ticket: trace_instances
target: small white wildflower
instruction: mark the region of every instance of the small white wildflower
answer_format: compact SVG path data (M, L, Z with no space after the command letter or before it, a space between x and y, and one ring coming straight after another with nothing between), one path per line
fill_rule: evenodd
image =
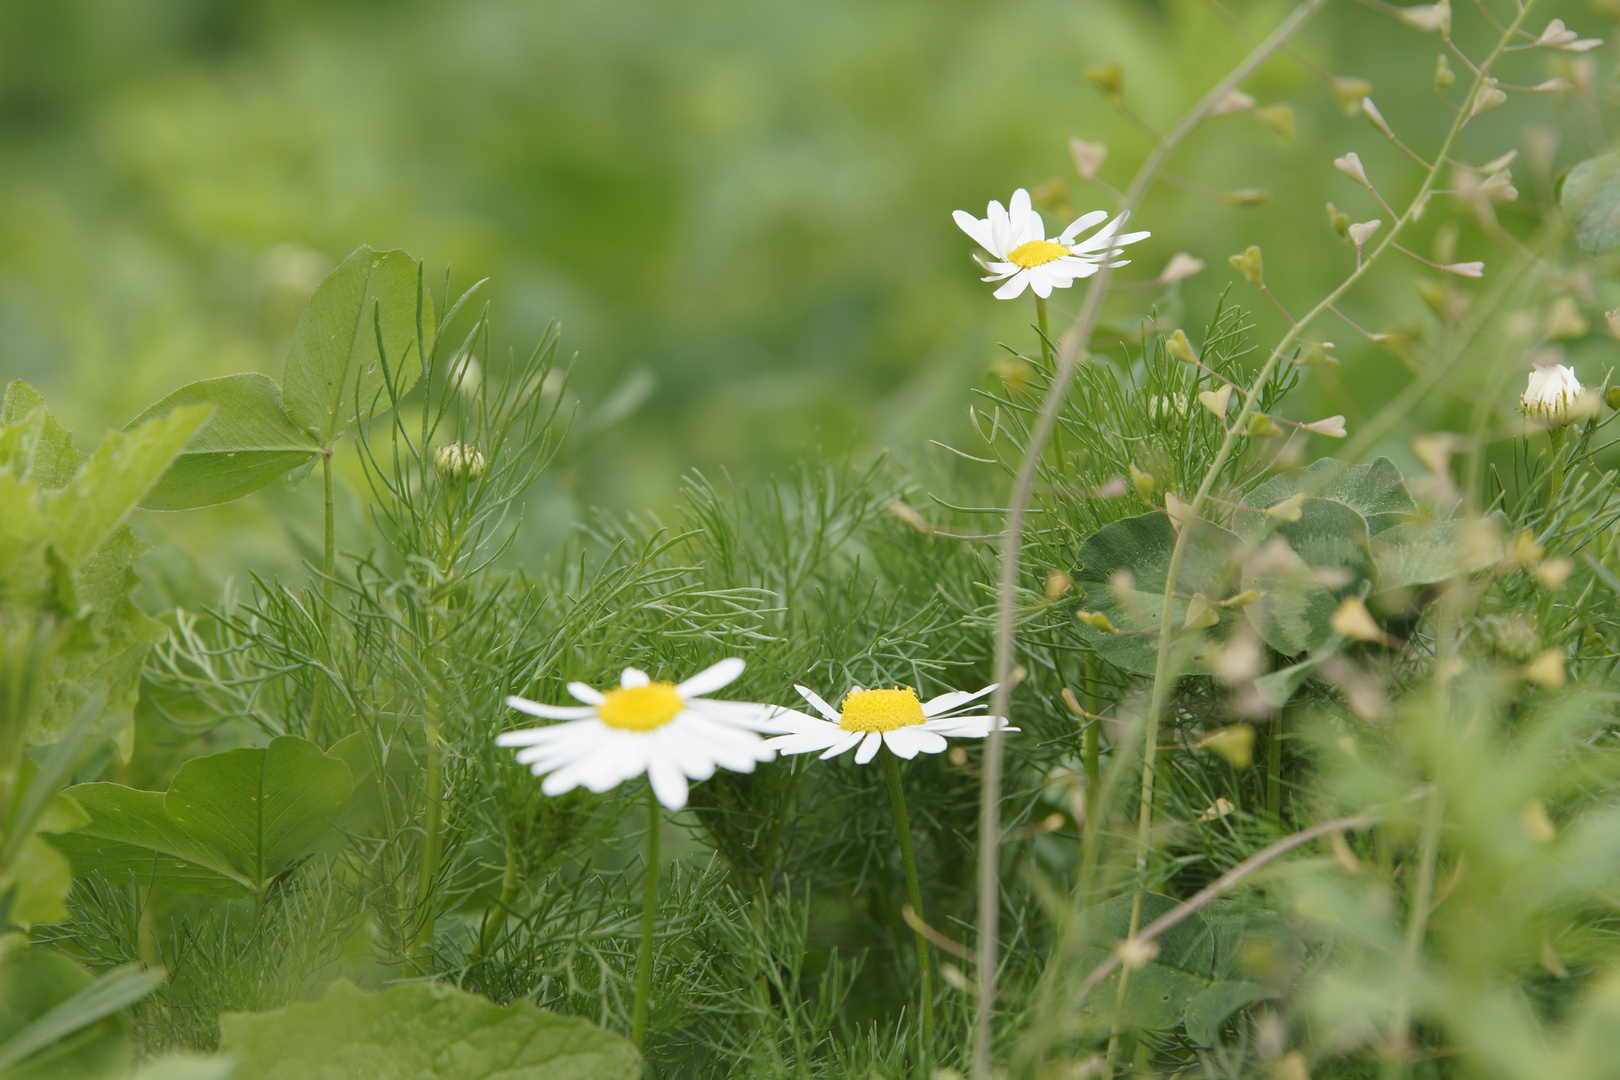
M1555 429L1566 427L1577 413L1585 392L1570 366L1559 363L1539 367L1529 372L1527 388L1521 396L1520 408L1525 415Z
M854 761L866 765L884 745L899 758L912 759L919 753L938 754L947 748L946 737L985 738L994 730L1016 731L1004 718L987 715L961 715L963 707L996 689L995 684L975 692L953 691L922 702L913 688L853 689L845 696L840 709L835 709L812 690L796 684L795 689L825 720L796 712L787 713L776 722L776 729L789 732L767 741L764 746L791 755L820 751L823 761L857 747Z
M1055 289L1070 287L1076 279L1091 276L1104 266L1123 266L1129 261L1117 258L1122 247L1150 236L1148 232L1120 233L1128 215L1121 213L1084 240L1076 239L1081 232L1103 222L1108 212L1099 210L1080 216L1054 240L1046 240L1044 223L1032 206L1027 189L1017 189L1006 209L997 201L989 202L986 219L978 219L963 210L952 215L960 228L992 255L996 261L977 260L990 274L982 279L987 282L1005 282L993 294L1000 299L1015 299L1028 287L1043 299Z
M435 461L439 472L450 480L458 482L470 479L475 480L483 477L487 468L486 458L471 444L456 442L438 447L435 451Z
M1357 249L1362 248L1371 237L1375 234L1382 224L1380 218L1350 225L1347 231L1350 238Z
M1337 169L1371 190L1371 185L1365 172L1358 155L1353 151L1343 156L1334 160L1333 164Z
M1603 43L1601 39L1581 39L1576 32L1567 28L1561 19L1553 19L1534 42L1535 46L1545 46L1571 52L1583 53L1599 47Z
M1336 415L1313 422L1300 424L1301 429L1334 438L1345 438L1347 434L1344 415Z
M1451 13L1449 0L1441 0L1437 3L1413 6L1400 9L1395 14L1401 21L1414 28L1426 32L1436 32L1449 37L1451 26Z
M1176 421L1186 414L1188 406L1188 400L1185 394L1178 392L1167 395L1153 395L1149 401L1149 418L1158 423L1168 423Z

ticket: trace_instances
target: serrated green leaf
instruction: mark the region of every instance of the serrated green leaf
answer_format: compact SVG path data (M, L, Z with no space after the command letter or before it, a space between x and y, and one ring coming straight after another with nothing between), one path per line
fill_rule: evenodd
M347 980L338 980L320 1003L303 1003L261 1014L227 1013L221 1017L221 1053L236 1060L235 1080L464 1080L636 1080L642 1075L639 1055L627 1040L579 1019L557 1016L523 1001L500 1007L484 998L437 983L404 984L376 994L363 993Z
M402 392L421 373L418 352L418 263L404 251L376 252L364 246L353 253L321 283L297 322L281 388L291 422L328 449L355 419L358 410L369 408L384 386L376 329L378 317L388 365ZM431 334L435 325L430 293L421 289L423 334Z
M85 458L73 445L72 433L60 425L46 407L40 395L24 382L17 380L8 385L0 411L0 468L10 469L18 478L28 481L44 490L54 490L67 486Z
M63 1013L52 1019L52 1012L93 987L97 981L62 954L15 943L0 954L0 1059L10 1051L17 1063L0 1069L6 1080L81 1080L85 1078L122 1076L128 1065L128 1040L124 1025L115 1013L103 1012L84 1025L60 1025L58 1021L73 1018ZM46 1045L33 1046L41 1028L36 1025L70 1028Z
M1166 514L1157 511L1106 525L1083 544L1079 556L1082 567L1075 580L1083 590L1085 610L1103 613L1120 633L1111 634L1077 622L1078 632L1109 662L1136 673L1154 672L1166 580L1175 533ZM1174 628L1180 631L1191 595L1202 592L1209 601L1217 602L1235 591L1237 537L1206 521L1198 524L1198 537L1185 550L1171 609ZM1224 637L1231 624L1225 621L1206 632L1217 638ZM1196 642L1198 634L1187 634L1185 641Z
M213 405L213 411L140 504L147 509L172 511L223 503L251 494L293 469L312 460L319 449L312 438L291 421L283 405L280 389L271 378L253 372L193 382L155 403L128 425L130 429L187 405Z
M1323 499L1305 499L1299 521L1277 523L1274 535L1245 564L1242 587L1264 593L1263 597L1245 608L1243 612L1262 640L1287 657L1320 648L1333 634L1329 623L1342 598L1367 586L1374 574L1366 519L1344 503Z
M1406 488L1400 471L1389 459L1381 457L1369 464L1348 464L1331 459L1321 459L1307 467L1278 474L1252 489L1243 500L1243 505L1262 510L1296 494L1343 503L1366 519L1369 531L1375 535L1399 523L1404 517L1417 513L1418 508Z
M1560 203L1580 246L1588 252L1602 253L1620 246L1620 153L1609 153L1580 162L1571 169L1564 181L1560 194Z

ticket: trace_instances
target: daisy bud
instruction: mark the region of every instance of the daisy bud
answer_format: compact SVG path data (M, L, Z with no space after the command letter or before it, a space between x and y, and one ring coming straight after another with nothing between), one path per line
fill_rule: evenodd
M1204 261L1184 252L1179 252L1173 255L1157 279L1157 284L1163 287L1187 279L1203 271L1206 265Z
M1271 438L1285 436L1285 432L1269 418L1260 414L1255 414L1251 418L1244 434L1249 437L1258 437Z
M1359 251L1365 244L1377 231L1381 224L1381 219L1374 219L1366 222L1356 223L1349 226L1348 231L1349 238Z
M1286 141L1291 143L1295 138L1295 117L1291 106L1283 103L1279 103L1255 110L1254 116Z
M1367 610L1362 601L1354 597L1345 597L1330 620L1330 628L1335 632L1355 640L1369 642L1382 642L1387 637Z
M1370 98L1364 98L1361 103L1362 111L1374 125L1384 134L1393 140L1394 136L1389 126Z
M1579 312L1574 300L1568 297L1562 297L1555 301L1549 312L1543 336L1549 339L1563 339L1584 337L1590 331L1590 324Z
M1206 736L1194 745L1198 749L1208 749L1220 755L1235 769L1240 771L1248 768L1252 761L1252 749L1255 738L1255 729L1249 724L1240 723L1226 727Z
M1443 90L1450 87L1456 83L1456 77L1448 62L1447 58L1443 53L1437 57L1437 62L1434 77L1434 86L1437 91Z
M1373 188L1368 179L1358 155L1353 151L1343 156L1334 160L1333 164L1340 171L1370 190Z
M1216 116L1245 111L1254 108L1256 104L1255 98L1239 90L1232 89L1212 107L1209 115Z
M1261 251L1257 246L1251 245L1243 253L1229 257L1229 264L1239 271L1250 284L1259 287L1263 287L1263 265Z
M1108 153L1106 144L1099 142L1090 142L1072 137L1069 141L1069 149L1078 174L1084 179L1089 181L1095 178Z
M487 464L483 455L471 444L457 442L438 447L435 451L435 463L440 474L454 483L482 478L486 472Z
M1166 352L1177 361L1197 366L1198 360L1183 329L1177 329L1167 340L1165 346Z
M1305 497L1302 493L1296 493L1268 508L1264 511L1266 515L1285 522L1295 522L1300 520L1302 516L1302 509Z
M1133 464L1128 464L1128 468L1132 486L1144 502L1150 502L1155 486L1155 480L1152 474L1141 471Z
M1343 239L1348 239L1348 230L1351 223L1348 216L1329 201L1326 206L1330 224L1338 235Z
M1437 3L1403 8L1394 13L1398 19L1409 26L1424 32L1438 32L1444 37L1449 37L1451 26L1451 13L1449 0L1441 0Z
M1570 367L1560 363L1536 367L1529 375L1526 389L1521 396L1520 407L1523 414L1556 430L1565 427L1571 422L1584 394L1584 390Z
M1507 100L1507 94L1499 89L1495 79L1487 77L1480 85L1475 95L1469 111L1469 119L1504 104Z
M1372 88L1371 84L1363 79L1351 77L1331 77L1330 87L1343 112L1346 117L1354 117Z
M1103 633L1112 634L1119 633L1104 613L1098 612L1076 611L1075 616L1076 620L1090 627Z
M1228 383L1216 391L1203 391L1198 394L1200 403L1219 418L1224 420L1229 401L1232 395L1233 387Z
M1061 598L1072 587L1072 577L1063 571L1053 571L1047 577L1044 590L1045 596L1048 602L1054 602Z
M1566 677L1563 651L1558 648L1550 648L1540 654L1521 670L1522 678L1536 685L1551 689L1560 689L1565 685Z
M1485 264L1481 261L1470 261L1468 262L1454 263L1442 265L1440 269L1446 272L1459 276L1474 278L1479 278L1483 276Z
M1309 423L1300 424L1301 429L1332 438L1345 438L1347 434L1344 415L1336 415L1331 417Z
M1084 77L1100 90L1112 101L1116 101L1121 97L1123 82L1123 66L1116 62L1089 66L1084 72Z

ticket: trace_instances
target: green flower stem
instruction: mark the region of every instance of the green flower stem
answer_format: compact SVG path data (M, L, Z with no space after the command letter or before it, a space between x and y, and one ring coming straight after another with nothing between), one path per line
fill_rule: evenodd
M425 724L426 762L423 848L419 868L417 895L417 916L421 921L413 947L413 954L424 966L431 946L436 914L434 909L435 887L441 852L442 790L442 741L438 724L431 719Z
M322 452L322 461L324 481L324 537L322 594L324 603L321 617L324 625L329 627L331 606L333 599L333 580L335 572L335 549L334 480L332 462L333 451L329 448Z
M1047 299L1036 295L1035 300L1042 356L1043 360L1048 367L1052 365L1053 359L1049 336Z
M649 782L648 789L649 826L648 832L644 904L633 1013L632 1040L638 1051L644 1048L652 974L652 950L657 911L657 901L660 861L659 846L661 823L661 807Z
M1548 436L1552 450L1551 473L1548 503L1549 507L1556 505L1560 497L1565 483L1566 471L1563 453L1568 428L1563 427L1548 430Z
M1086 707L1091 716L1083 736L1082 757L1085 782L1085 809L1086 817L1085 832L1090 838L1095 836L1100 794L1100 768L1099 763L1100 721L1097 717L1100 711L1097 672L1097 660L1094 654L1088 654L1085 661L1085 679Z
M899 768L899 758L885 746L880 753L896 818L907 889L911 906L920 923L925 918L908 817ZM934 1022L930 962L927 940L921 932L916 932L916 941L921 988L922 1043L922 1075L927 1076L930 1072L928 1059L931 1053Z
M1281 781L1283 720L1286 712L1279 712L1273 722L1268 733L1268 749L1266 803L1267 814L1274 826L1281 828Z

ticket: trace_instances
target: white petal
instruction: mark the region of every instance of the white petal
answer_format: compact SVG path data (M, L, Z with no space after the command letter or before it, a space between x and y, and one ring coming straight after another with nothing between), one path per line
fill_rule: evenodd
M933 754L942 752L948 745L944 737L923 727L914 725L899 728L885 734L885 742L889 749L898 756L908 760L914 758L919 752Z
M1029 281L1029 271L1021 270L993 293L994 297L1000 299L1013 299L1022 294Z
M555 706L538 703L515 695L506 697L504 701L506 706L536 717L570 720L594 715L596 709L586 706Z
M1060 235L1058 239L1061 244L1070 245L1076 235L1108 217L1107 211L1097 210L1083 215L1070 224Z
M660 758L654 757L648 763L648 777L658 801L671 811L677 811L685 807L689 791L687 780L673 764Z
M998 258L1003 258L1011 247L1010 240L1012 233L1012 228L1006 211L998 201L992 200L987 206L987 219L989 226L991 243L987 249Z
M683 746L698 748L713 762L733 771L751 772L757 762L774 760L775 750L767 747L764 740L754 733L721 721L710 720L689 710L663 729L670 732L666 739L680 740ZM698 778L696 774L688 771L688 775Z
M741 675L745 667L745 661L739 658L728 658L719 662L678 684L675 689L682 698L696 697L716 691L728 685Z
M1030 287L1037 296L1043 299L1049 297L1053 290L1055 282L1050 274L1046 272L1044 267L1032 268L1030 275Z
M967 212L959 210L953 213L953 218L961 229L983 248L991 250L991 240L990 223L986 220L977 219Z
M497 746L521 746L550 745L568 741L582 736L593 737L595 732L604 726L592 716L569 721L564 723L497 734L496 740Z
M988 736L993 725L1005 732L1020 731L1015 727L1007 726L1005 720L988 716L959 716L957 717L946 717L928 721L922 727L927 730L951 737L965 738L969 737L980 738ZM999 725L994 722L1000 720Z
M823 722L796 710L770 704L721 701L696 697L684 703L687 711L744 729L772 734L789 733L800 730L804 722L819 724Z
M655 741L654 753L658 760L669 762L692 780L702 781L711 777L715 769L715 760L700 736L690 731L682 731L678 723L669 723L652 732ZM751 771L753 763L751 757L747 764Z
M1032 204L1030 196L1026 188L1018 188L1010 200L1008 210L1009 216L1015 223L1021 218L1025 218L1031 212Z
M883 740L882 734L878 732L871 732L866 734L865 738L856 752L855 763L863 765L871 761L881 747Z
M924 703L922 707L925 717L934 718L990 693L996 689L998 684L992 684L976 692L958 691L948 692L937 696Z
M605 695L584 683L578 682L569 682L567 686L568 692L578 700L589 705L600 705L606 700Z
M765 741L765 746L785 755L793 755L825 750L845 739L845 732L833 725L825 725L825 730L817 731L807 731L770 738Z
M833 708L815 692L799 684L795 684L794 689L814 708L830 721L836 724L841 721L841 713Z
M632 667L626 667L621 676L621 687L626 688L638 687L648 685L650 679L646 672Z
M858 732L847 732L823 753L819 756L822 761L842 754L852 747L863 738L862 733Z

